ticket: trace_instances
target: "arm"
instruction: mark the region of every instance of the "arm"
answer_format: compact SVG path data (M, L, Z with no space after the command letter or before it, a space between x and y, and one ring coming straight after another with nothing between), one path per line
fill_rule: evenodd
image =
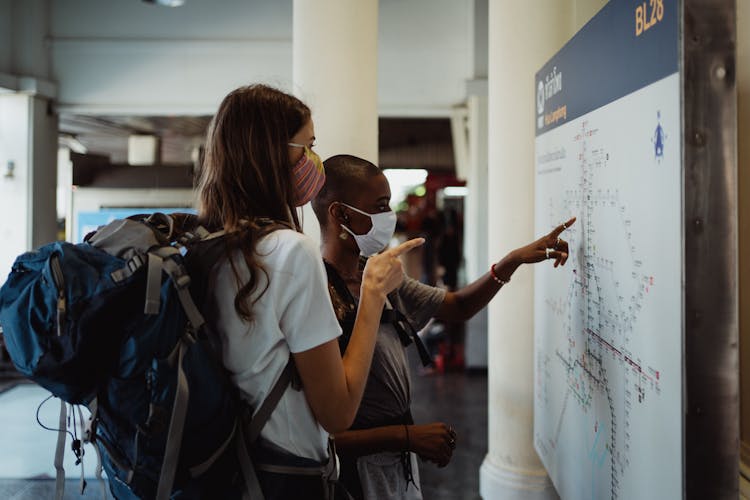
M346 431L340 432L335 434L336 447L338 452L346 456L359 457L385 451L399 452L407 449L406 436L406 430L403 425L391 425L367 429Z
M332 433L347 429L353 421L361 399L369 372L381 314L388 293L397 287L403 279L403 270L398 256L422 244L425 240L418 238L406 242L369 259L363 274L358 312L350 342L342 359L337 340L333 340L308 350L294 354L295 363L304 387L305 396L316 418L323 428Z
M495 275L503 281L507 282L518 267L522 264L536 263L549 259L555 259L554 267L565 264L569 255L568 242L558 238L560 234L577 220L573 218L557 227L548 234L525 246L512 251L501 260L493 265ZM445 321L464 321L470 318L489 303L502 286L488 272L474 282L455 292L448 292L436 313L436 318ZM547 249L552 249L548 254Z
M385 451L399 452L404 451L413 451L426 460L431 461L442 467L450 462L456 441L455 432L446 423L436 422L431 424L417 425L394 425L362 430L346 431L335 434L337 451L343 455L357 457Z
M487 305L500 289L503 286L493 279L489 271L478 279L465 287L455 292L447 292L443 301L437 311L435 317L443 321L466 321ZM495 275L507 282L521 263L512 251L494 266Z

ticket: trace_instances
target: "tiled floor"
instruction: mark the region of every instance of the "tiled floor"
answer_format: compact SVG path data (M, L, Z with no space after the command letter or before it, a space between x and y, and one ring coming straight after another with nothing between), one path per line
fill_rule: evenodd
M470 375L459 373L419 376L415 371L413 378L413 416L418 423L443 421L453 426L458 434L458 445L450 464L441 470L429 463L420 464L424 500L474 500L479 498L479 468L487 450L487 375ZM52 463L57 433L40 429L35 419L36 406L47 396L45 392L30 384L23 384L0 393L0 440L3 444L3 450L0 454L0 500L30 500L54 498L54 468ZM79 484L76 478L81 469L73 466L71 453L67 453L66 499L86 499L101 498L100 485L93 478L93 451L86 455L86 470L89 477L85 496L81 496L78 491ZM58 420L59 407L53 400L41 407L40 420L53 428Z
M457 447L448 466L440 469L430 463L421 463L420 470L424 500L479 500L479 469L487 452L487 374L448 373L440 375L419 376L415 367L416 360L412 359L413 402L412 411L415 421L419 423L441 421L453 426L457 434Z
M3 445L3 451L0 455L0 499L11 500L53 499L55 491L55 469L53 463L57 437L57 432L42 429L36 421L36 414L39 404L50 394L37 386L29 383L11 383L3 382L0 386L0 440ZM102 498L101 484L94 479L95 455L93 448L87 446L84 460L88 485L83 496L79 495L80 467L74 466L74 456L69 452L70 438L68 438L64 464L67 478L64 498L77 499ZM54 428L58 427L59 417L59 405L56 400L50 400L39 409L39 419L43 424Z

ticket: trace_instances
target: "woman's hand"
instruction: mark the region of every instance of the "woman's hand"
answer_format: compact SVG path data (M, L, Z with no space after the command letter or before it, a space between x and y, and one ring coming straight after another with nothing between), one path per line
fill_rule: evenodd
M558 226L548 234L525 246L514 250L514 256L518 263L535 263L550 259L555 259L554 267L565 264L569 256L569 247L568 242L560 238L560 234L572 225L576 220L575 216L564 223Z
M408 251L423 244L425 239L417 238L403 243L378 255L369 258L363 272L359 306L351 338L343 359L336 338L304 352L294 353L294 359L305 389L304 393L316 418L326 431L333 434L344 431L351 426L359 406L369 373L380 320L387 294L400 285L405 277L399 256Z
M438 465L438 467L445 467L450 461L456 445L456 436L455 431L451 427L444 423L437 422L429 424L408 426L408 430L409 450L414 452L423 459L430 461Z
M425 242L424 238L414 238L398 245L383 252L369 257L363 271L362 284L363 289L367 288L383 295L383 297L398 287L402 282L404 278L404 272L401 260L398 258L403 254L415 248L420 246Z

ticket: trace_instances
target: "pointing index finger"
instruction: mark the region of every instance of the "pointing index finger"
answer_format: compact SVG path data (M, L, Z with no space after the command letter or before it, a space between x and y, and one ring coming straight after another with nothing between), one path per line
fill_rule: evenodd
M558 226L553 230L552 235L555 237L559 236L562 232L573 225L577 218L573 217L564 223Z
M424 238L414 238L401 243L401 244L386 251L396 257L397 257L411 250L424 244L425 240Z

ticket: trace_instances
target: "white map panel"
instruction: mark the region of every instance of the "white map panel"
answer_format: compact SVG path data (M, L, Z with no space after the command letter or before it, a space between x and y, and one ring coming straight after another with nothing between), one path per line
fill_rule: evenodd
M680 88L679 73L667 77L536 137L536 234L543 234L573 215L579 218L562 236L570 242L571 255L566 267L554 269L551 264L535 266L535 446L563 500L608 499L659 499L682 498L682 237L682 184L680 138Z

